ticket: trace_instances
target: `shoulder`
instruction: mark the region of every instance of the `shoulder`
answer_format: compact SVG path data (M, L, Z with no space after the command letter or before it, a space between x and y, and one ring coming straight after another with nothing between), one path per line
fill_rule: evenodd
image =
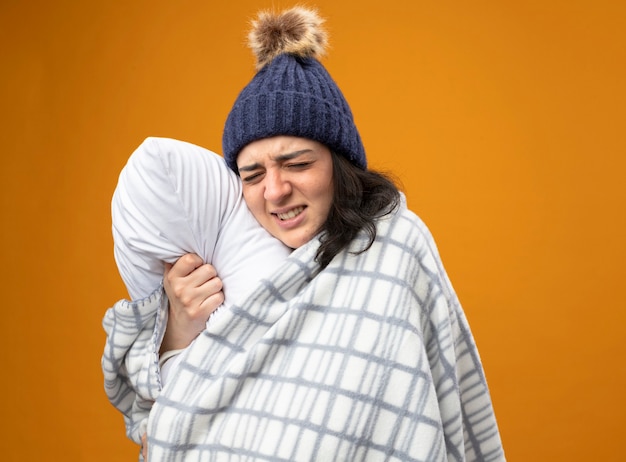
M380 218L377 223L377 229L378 233L396 240L403 240L407 242L418 240L423 240L427 242L433 241L432 235L428 227L422 219L414 212L408 208L405 195L400 193L401 199L397 208L388 215Z

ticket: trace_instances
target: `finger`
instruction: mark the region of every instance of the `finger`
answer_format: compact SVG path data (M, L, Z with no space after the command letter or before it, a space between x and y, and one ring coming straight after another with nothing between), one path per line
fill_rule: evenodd
M224 300L223 287L221 279L217 277L214 277L198 286L193 289L189 289L181 292L179 299L186 315L194 319L205 319L218 307L222 304Z
M201 305L205 304L208 301L213 304L217 303L220 304L223 302L224 298L222 281L219 277L215 277L203 283L199 290L200 296L202 299Z
M183 277L188 275L191 273L197 268L203 265L203 260L198 255L194 254L185 254L177 260L170 270L171 277Z
M217 277L217 273L215 269L212 265L208 264L203 264L197 268L186 277L190 286L195 287L200 287ZM221 279L218 283L221 284Z
M222 280L218 276L214 276L206 281L202 286L202 289L206 291L208 293L215 293L219 292L223 290L223 285Z
M187 311L189 315L196 317L198 313L202 314L205 310L200 306L204 300L214 294L222 290L223 287L221 279L215 275L215 269L210 265L203 265L187 276L176 279L170 275L165 278L165 289L171 304L174 310L182 310Z
M221 291L212 294L205 299L203 301L200 305L201 313L207 318L218 308L223 304L224 300L224 296L223 291Z

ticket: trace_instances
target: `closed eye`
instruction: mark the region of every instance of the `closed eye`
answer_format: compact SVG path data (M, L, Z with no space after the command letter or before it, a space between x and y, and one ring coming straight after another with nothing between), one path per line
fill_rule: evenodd
M313 162L299 162L297 163L291 163L287 165L288 168L299 169L303 169L308 167L312 165Z
M263 172L257 172L249 175L243 176L242 177L242 181L246 183L253 183L256 181L260 180L263 174Z

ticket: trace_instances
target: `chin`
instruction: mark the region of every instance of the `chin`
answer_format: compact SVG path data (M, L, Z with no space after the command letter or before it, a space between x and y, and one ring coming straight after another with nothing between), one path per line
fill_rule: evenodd
M296 249L302 246L308 242L313 238L313 235L309 236L292 236L281 234L280 233L275 235L275 237L282 241L285 245L293 249Z

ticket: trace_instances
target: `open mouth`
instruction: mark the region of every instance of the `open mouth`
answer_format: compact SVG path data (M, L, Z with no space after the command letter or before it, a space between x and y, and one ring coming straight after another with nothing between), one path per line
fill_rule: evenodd
M297 216L303 211L305 207L301 206L300 206L283 213L277 213L276 216L282 221L288 220L293 218Z

